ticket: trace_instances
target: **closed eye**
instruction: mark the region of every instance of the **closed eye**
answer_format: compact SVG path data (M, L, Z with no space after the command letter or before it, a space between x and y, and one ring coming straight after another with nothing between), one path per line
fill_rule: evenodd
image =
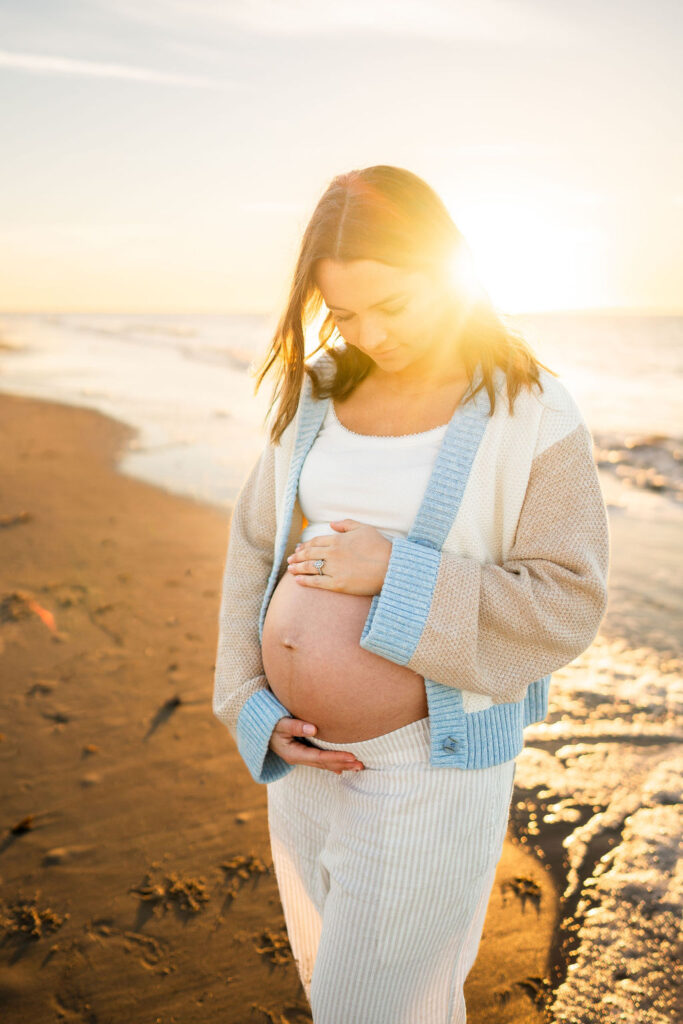
M405 310L408 304L404 304L391 310L383 310L387 315L392 316L397 315ZM345 317L338 314L333 314L334 319L339 322L346 322L350 320L355 314Z

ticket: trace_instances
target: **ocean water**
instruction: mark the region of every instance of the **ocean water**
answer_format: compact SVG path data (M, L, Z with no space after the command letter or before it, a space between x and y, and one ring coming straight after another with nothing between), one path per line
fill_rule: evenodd
M271 398L271 378L267 378L256 395L250 374L265 354L275 323L265 316L208 315L0 314L0 389L94 408L139 428L139 438L121 458L121 471L185 494L229 507L264 441L263 420ZM523 332L540 361L559 374L573 393L593 434L602 466L623 486L609 495L616 504L635 501L637 491L663 494L682 502L682 449L683 317L600 316L581 313L508 317L510 324ZM306 340L309 353L318 345L312 330Z
M683 317L650 317L585 314L548 314L508 318L528 339L537 357L567 383L592 431L611 530L610 602L600 633L587 651L553 676L548 718L525 730L525 746L518 758L511 822L515 835L538 854L538 872L552 869L562 896L556 947L552 952L551 1020L663 1024L680 1019L679 927L683 909L683 877L677 864L683 821L681 766L683 762L683 650L681 630L683 599ZM265 352L274 324L267 317L0 314L0 390L91 407L137 427L140 435L121 456L119 470L163 487L229 508L264 439L263 420L270 398L269 380L255 396L249 371ZM522 881L533 896L534 877Z

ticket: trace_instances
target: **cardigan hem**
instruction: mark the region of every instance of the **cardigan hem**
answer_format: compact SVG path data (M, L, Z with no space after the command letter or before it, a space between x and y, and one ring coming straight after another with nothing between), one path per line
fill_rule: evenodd
M527 725L544 720L548 712L548 699L551 673L529 685L525 696L521 701L497 704L476 712L464 712L461 691L429 679L425 680L429 712L430 732L430 764L434 766L453 766L465 769L473 769L493 766L516 757L524 746L523 730Z
M495 705L477 712L464 712L462 690L425 679L429 715L430 743L429 765L435 767L450 767L468 770L490 767L515 758L524 747L524 727L547 718L551 673L530 684L523 700ZM293 717L268 688L255 692L245 704L238 718L236 734L238 748L255 782L265 784L277 781L298 766L287 762L267 747L273 730L281 717Z

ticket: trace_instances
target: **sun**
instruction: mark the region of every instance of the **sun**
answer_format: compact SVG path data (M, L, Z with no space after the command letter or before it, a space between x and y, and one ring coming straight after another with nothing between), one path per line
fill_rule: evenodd
M463 241L454 251L448 261L448 273L449 281L454 290L455 294L466 299L472 304L484 295L484 290L482 282L478 274L472 254L467 244Z
M489 202L472 202L461 207L454 218L468 243L453 259L452 274L473 294L483 287L498 310L505 313L579 308L598 302L605 285L606 239L603 231L584 217L573 217L568 209L526 197L518 201L494 199Z

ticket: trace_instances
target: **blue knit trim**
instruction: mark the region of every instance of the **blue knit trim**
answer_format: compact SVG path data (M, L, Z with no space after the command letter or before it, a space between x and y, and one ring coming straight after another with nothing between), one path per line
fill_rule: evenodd
M291 521L297 494L302 465L321 427L330 399L314 401L311 394L311 381L307 373L303 385L297 435L289 468L285 494L283 501L283 519L274 550L273 563L261 605L258 628L259 640L262 641L262 633L269 600L278 581L278 574L285 550L291 526Z
M456 517L475 457L486 429L490 407L489 395L484 388L471 402L456 409L443 438L420 506L406 538L395 538L384 582L379 594L373 596L359 641L362 648L405 666L417 647L428 617L441 561L442 548ZM480 364L474 374L473 387L478 386L482 376Z
M406 539L441 550L456 518L473 463L489 421L490 403L487 390L483 389L466 404L457 407L449 423L434 463L422 501ZM478 386L482 378L480 364L474 373L473 388Z
M539 721L544 721L548 715L549 705L549 693L551 678L551 673L531 683L528 688L523 701L523 727Z
M545 720L548 713L548 702L551 673L531 683L524 698L520 701L494 705L477 712L463 712L462 691L425 678L430 724L430 764L434 766L451 766L466 769L482 768L501 763L517 756L524 746L523 728L532 723Z
M430 764L437 767L450 766L461 767L466 755L466 743L467 739L462 691L457 688L438 683L425 677L425 687L428 705L430 730Z
M281 704L270 689L262 688L251 695L240 711L236 726L236 740L238 749L255 782L268 783L283 777L291 771L295 766L287 762L268 747L273 730L278 721L284 717L292 717L288 709Z
M409 541L401 537L393 537L392 549L384 581L380 593L372 598L359 643L362 648L402 665L407 665L420 639L430 608L441 561L441 552Z

